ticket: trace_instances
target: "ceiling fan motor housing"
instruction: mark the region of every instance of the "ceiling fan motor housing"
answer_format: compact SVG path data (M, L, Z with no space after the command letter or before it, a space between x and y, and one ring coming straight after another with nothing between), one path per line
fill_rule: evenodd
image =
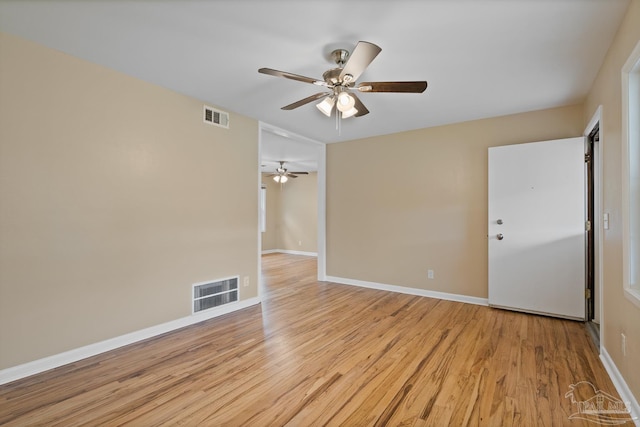
M323 79L330 85L337 85L341 83L340 80L340 76L342 69L340 68L335 68L327 71L323 73Z

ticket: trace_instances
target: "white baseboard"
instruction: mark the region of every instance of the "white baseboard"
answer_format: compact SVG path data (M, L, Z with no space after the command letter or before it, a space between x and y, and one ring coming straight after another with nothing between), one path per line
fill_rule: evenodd
M260 298L255 297L233 303L227 304L217 308L157 325L110 339L78 348L6 369L0 370L0 385L4 384L39 373L71 363L149 338L206 320L249 307L260 303Z
M264 250L260 253L263 255L276 253L280 253L280 250L275 249L272 249L268 250Z
M297 255L308 256L317 257L319 253L315 252L296 251L290 250L278 249L274 249L272 250L268 250L262 251L262 255L276 253L281 253L293 255Z
M478 305L488 306L488 299L457 294L447 293L393 285L358 280L331 276L327 276L326 281L343 284L356 286L380 290L427 297L439 299L466 303Z
M605 348L601 345L600 354L600 358L622 400L627 406L631 413L631 416L634 420L636 426L640 426L640 405L626 383L623 377Z

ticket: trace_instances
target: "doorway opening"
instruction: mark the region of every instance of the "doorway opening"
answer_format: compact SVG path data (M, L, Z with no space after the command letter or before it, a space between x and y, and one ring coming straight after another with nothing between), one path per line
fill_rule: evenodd
M265 123L260 122L259 133L259 170L261 213L261 227L258 240L259 266L259 296L262 291L262 255L279 252L297 255L316 256L318 280L325 280L325 254L326 250L325 235L326 151L325 144ZM274 180L274 172L283 167L288 174L286 180Z

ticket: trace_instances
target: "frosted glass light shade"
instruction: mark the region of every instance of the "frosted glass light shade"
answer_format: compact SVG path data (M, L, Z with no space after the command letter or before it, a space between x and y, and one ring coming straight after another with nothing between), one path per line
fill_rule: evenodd
M341 113L342 115L341 117L344 119L351 117L357 113L358 111L356 108L352 107L352 108L348 110Z
M322 101L316 105L319 110L324 114L329 117L331 116L331 112L335 103L335 98L332 96L327 96L329 97L325 97L323 101Z
M344 113L354 108L355 103L355 99L349 94L345 92L343 92L338 95L337 109Z

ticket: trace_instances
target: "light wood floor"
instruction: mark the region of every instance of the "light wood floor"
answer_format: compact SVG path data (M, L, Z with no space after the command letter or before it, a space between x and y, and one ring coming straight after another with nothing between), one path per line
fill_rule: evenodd
M307 257L275 254L262 257L266 287L262 304L0 387L0 425L19 426L131 425L136 426L180 425L191 426L305 426L328 425L365 426L431 426L496 425L549 426L553 425L592 426L591 422L567 418L578 409L566 396L570 385L585 380L618 398L582 323L503 311L484 307L316 281L316 259Z

